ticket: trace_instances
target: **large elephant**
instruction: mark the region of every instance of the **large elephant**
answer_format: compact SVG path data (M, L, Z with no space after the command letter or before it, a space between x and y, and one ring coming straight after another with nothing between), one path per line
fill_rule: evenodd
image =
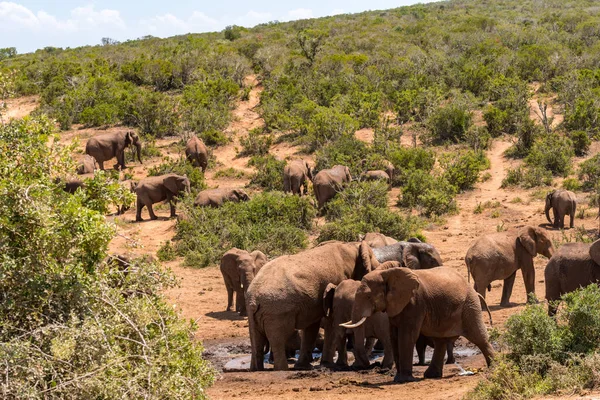
M288 193L289 192L300 195L306 195L308 191L308 180L313 181L313 176L312 169L306 161L302 160L292 160L284 168L284 192Z
M556 311L556 306L554 302L559 300L563 294L571 292L594 283L600 283L600 239L591 244L587 243L568 243L563 245L559 249L552 257L546 267L545 272L546 298L549 302L548 311L549 315L554 315Z
M194 206L207 207L213 207L217 208L222 206L225 202L233 202L248 201L249 197L247 193L240 189L210 189L199 192L194 202Z
M482 317L482 305L478 295L459 273L450 268L442 267L431 270L411 270L407 268L399 268L399 263L391 262L364 276L356 295L352 313L352 320L342 326L348 328L357 328L376 312L387 312L391 327L391 337L396 368L395 382L413 381L413 351L419 336L424 335L433 339L435 346L432 361L425 373L425 378L438 378L442 376L447 343L463 336L477 346L482 352L489 367L494 351L488 340L487 330Z
M160 176L149 177L140 181L135 188L135 192L137 196L137 202L136 221L143 221L141 214L143 207L147 207L151 219L155 221L158 217L153 212L152 204L167 200L169 202L170 208L170 217L176 217L175 201L177 197L186 192L190 193L190 181L186 175L182 176L174 174L167 174Z
M204 173L207 167L208 163L208 152L206 147L202 140L200 140L197 136L193 136L187 141L185 150L186 158L193 166L201 168L202 172Z
M323 170L316 174L313 181L313 187L318 204L319 209L323 208L326 202L332 199L342 188L344 183L350 182L352 178L349 168L341 165L337 165L332 168Z
M366 320L364 324L354 330L345 328L339 325L351 319L353 306L357 289L360 285L360 281L349 279L342 281L339 285L329 284L325 290L323 302L325 314L325 338L324 349L321 363L325 365L333 363L333 357L336 349L338 353L336 364L340 366L348 366L346 347L347 335L353 334L354 338L353 352L355 359L353 366L360 368L369 367L370 363L368 356L368 352L375 342L371 338L377 338L383 343L384 355L382 367L390 369L393 365L393 356L389 328L389 318L385 313L379 312L375 313ZM370 339L369 345L365 346L365 339Z
M566 214L570 216L570 228L574 228L574 222L576 210L577 202L575 194L573 192L565 190L556 190L551 192L546 196L545 213L548 222L553 225L554 228L564 229L564 222ZM549 212L551 208L553 212L554 221L551 220Z
M550 238L543 229L525 225L523 228L485 235L476 240L469 249L465 257L468 275L472 275L475 285L475 290L485 298L485 289L491 290L491 282L495 280L504 280L501 302L501 306L505 307L509 305L510 298L517 270L521 269L527 294L535 292L535 272L533 260L539 253L550 258L555 250Z
M232 248L223 255L220 264L220 270L223 276L228 296L228 300L227 311L230 311L233 305L233 294L236 293L236 298L235 311L240 313L241 316L246 316L245 293L257 273L268 260L264 253L260 251L254 251L251 253L236 248Z
M116 157L117 159L117 167L121 169L125 169L125 148L131 145L136 147L138 160L142 164L141 155L142 145L138 135L134 132L130 131L125 132L111 133L96 136L89 139L86 144L85 153L96 160L101 170L104 170L104 162Z
M81 175L86 174L91 174L95 172L96 168L96 162L94 158L88 155L85 155L81 162L78 165L76 169L77 174Z

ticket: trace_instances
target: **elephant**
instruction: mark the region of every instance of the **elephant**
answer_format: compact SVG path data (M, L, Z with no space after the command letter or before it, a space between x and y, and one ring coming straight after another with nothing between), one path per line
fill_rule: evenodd
M125 148L131 145L135 146L137 151L137 157L140 163L142 163L141 157L142 145L138 135L134 132L130 131L123 132L103 134L91 138L87 141L86 146L85 153L96 160L101 170L104 170L104 162L116 157L117 159L117 167L121 169L125 169Z
M311 168L307 162L303 160L293 160L284 167L284 192L289 193L290 192L302 196L302 194L306 195L308 192L308 180L313 181L313 173Z
M508 307L517 270L521 269L527 294L535 292L535 272L533 260L538 253L550 258L555 250L549 235L542 229L529 226L524 227L503 232L485 235L477 239L468 250L465 258L468 276L473 276L475 290L485 298L485 292L486 286L491 292L491 282L495 280L504 280L501 302L502 307Z
M359 241L363 241L363 240L367 242L371 248L377 248L387 246L394 244L399 242L397 240L379 233L374 232L370 232L364 235L359 235Z
M381 170L371 170L361 174L361 180L368 181L383 181L391 185L391 179L390 177L385 171Z
M70 179L62 180L62 179L58 177L54 179L54 183L61 186L62 190L70 194L74 194L78 189L83 188L85 187L85 183L82 181L78 179L68 178Z
M389 318L391 338L396 368L395 382L399 383L413 381L413 350L420 335L431 337L435 344L433 357L430 365L424 374L425 378L442 378L445 352L449 341L455 341L459 336L463 336L477 346L483 354L489 367L494 355L494 350L489 342L487 330L482 317L482 303L478 294L459 273L450 268L441 267L430 270L414 270L400 267L398 262L389 262L364 276L357 291L352 311L352 319L341 327L356 329L376 312L386 312ZM487 308L491 320L491 314Z
M314 178L313 183L313 187L318 204L318 208L322 209L325 204L335 196L338 191L342 190L342 185L353 180L348 167L340 165L337 165L330 169L321 170Z
M373 255L380 263L388 261L397 261L401 262L401 266L413 269L429 269L438 267L444 265L439 253L435 247L426 243L422 243L415 238L412 238L407 241L400 242L387 246L372 249Z
M186 146L185 152L187 160L195 167L200 167L204 174L208 164L208 152L206 147L202 140L200 140L197 136L193 136L187 141Z
M207 207L212 207L216 208L220 207L227 202L233 202L248 201L249 197L247 193L240 189L210 189L199 192L194 202L194 206Z
M220 264L220 269L223 276L228 296L228 303L226 311L231 311L233 304L233 294L236 293L236 311L242 316L246 316L245 293L257 273L268 260L264 253L260 251L255 251L251 253L236 248L232 248L223 255Z
M353 367L364 368L369 367L370 363L368 356L368 350L372 349L374 342L371 338L377 338L383 343L384 357L382 364L382 368L391 368L393 364L393 356L389 330L389 319L385 313L378 312L369 317L362 326L352 330L341 327L340 325L351 318L351 314L356 292L361 283L357 280L347 279L336 285L331 283L326 287L323 297L323 303L325 315L325 340L322 364L327 365L333 363L333 356L337 349L338 355L336 366L348 366L346 347L347 335L354 334L354 345L353 350L355 358ZM365 348L365 339L370 342Z
M549 193L546 197L545 210L545 214L548 221L555 228L564 229L564 220L566 215L570 215L570 228L574 228L574 222L577 204L576 196L573 192L565 190L556 190ZM551 220L549 212L551 208L554 216L554 222Z
M545 275L546 297L549 303L548 308L548 314L552 316L556 313L556 301L560 300L562 295L576 290L594 283L600 283L600 240L597 240L591 244L587 243L567 243L560 247L556 253L552 256L545 269Z
M382 169L388 176L390 180L390 184L393 180L395 171L395 166L390 161L386 160L385 159L375 163L371 163L371 165L368 165L366 159L362 159L360 163L360 167L361 166L363 170L365 170L369 167L373 167Z
M169 202L170 208L170 218L176 217L176 213L175 204L176 198L184 193L190 193L190 180L186 175L166 174L167 175L155 176L146 178L140 181L135 189L137 197L137 202L136 221L143 221L141 214L143 208L147 207L152 221L158 218L154 213L152 205L165 200Z
M77 167L76 171L78 175L89 174L91 174L95 172L96 168L96 162L94 158L90 156L86 155L85 155L81 162Z

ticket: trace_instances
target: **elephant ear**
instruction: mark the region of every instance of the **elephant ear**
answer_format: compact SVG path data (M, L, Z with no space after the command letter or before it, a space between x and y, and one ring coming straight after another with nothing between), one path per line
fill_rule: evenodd
M402 260L404 267L414 270L422 268L419 257L419 252L417 246L413 245L406 245L403 251L403 255Z
M329 317L332 310L333 304L333 299L335 294L335 290L338 286L332 283L329 283L326 288L323 295L323 309L326 317Z
M393 268L382 272L382 277L386 286L386 311L389 317L391 318L401 313L411 300L413 297L420 284L418 277L414 272L407 268Z
M163 183L166 188L172 193L175 194L179 194L178 179L176 176L168 176L163 179Z
M379 261L376 258L371 248L367 242L363 240L360 245L359 250L359 256L362 262L363 267L365 271L365 274L374 270L380 265Z
M537 255L536 242L536 236L535 229L530 226L524 226L519 232L519 240L521 244L532 257L534 257Z
M596 240L598 241L593 242L589 250L589 253L591 258L596 264L600 265L600 240Z
M269 261L263 252L257 250L250 253L250 254L253 259L254 259L255 269L255 273L257 273L262 267L264 265Z

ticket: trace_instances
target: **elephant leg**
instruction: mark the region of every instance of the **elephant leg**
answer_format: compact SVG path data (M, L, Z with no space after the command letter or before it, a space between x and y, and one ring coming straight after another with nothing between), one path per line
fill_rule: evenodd
M454 339L448 339L446 345L446 349L447 355L446 364L454 364L456 361L453 352L454 344L457 338L452 338Z
M399 357L398 340L398 328L390 324L390 340L394 362L395 366L398 371L400 363Z
M355 357L355 361L352 367L361 368L367 368L371 365L367 355L367 351L365 347L365 330L363 325L359 327L354 329L354 345L353 352Z
M325 365L332 364L336 348L337 342L337 330L342 328L338 326L335 326L335 322L330 319L325 319L324 334L324 339L322 355L320 363L321 365Z
M300 354L299 358L295 365L295 369L311 369L312 353L316 343L316 341L320 327L320 320L315 323L307 327L303 331L303 335L302 337Z
M570 228L574 228L574 223L576 212L576 204L575 201L572 205L571 209L570 218Z
M422 366L426 365L425 360L425 352L427 344L427 340L425 336L424 335L420 335L417 340L416 345L416 349L418 357L418 361L419 360L417 365Z
M118 169L124 170L126 168L124 158L125 160L125 151L123 150L117 152L117 159Z
M233 304L233 295L234 291L232 287L228 286L227 286L228 304L226 310L227 311L231 311Z
M143 221L141 214L142 210L145 205L138 196L136 206L136 221Z
M447 338L433 338L434 344L434 350L432 358L430 365L425 372L424 375L425 378L441 378L443 373L444 359L447 348Z
M529 302L529 294L535 294L535 271L533 263L533 259L526 259L521 267L524 282L526 290L527 302Z
M488 332L483 320L481 309L480 307L468 306L464 311L462 320L464 329L463 336L469 341L478 347L484 356L486 360L487 365L490 366L494 354L494 350L489 342Z
M246 315L245 302L245 297L244 292L242 288L239 288L236 292L236 312L239 312L241 316L245 316Z
M502 307L506 307L510 304L509 300L512 293L512 291L516 275L516 271L514 271L509 277L504 280L503 288L502 292L501 305Z
M251 358L250 371L264 371L264 353L268 342L265 334L257 329L256 322L252 316L248 319L249 325L251 344Z
M175 202L172 198L169 202L170 208L170 217L172 218L176 217L176 211Z
M104 171L104 161L98 161L99 169L103 171Z
M348 360L347 355L346 344L347 338L345 332L343 332L343 334L338 337L337 338L336 342L337 346L337 352L338 356L336 361L336 365L344 367L348 366Z
M399 368L397 367L397 372L393 382L401 383L414 381L413 372L413 353L416 342L419 336L421 323L415 324L403 324L398 330L398 338Z
M155 214L153 210L152 202L145 205L147 206L151 221L152 220L157 220L158 218Z
M270 320L265 325L267 336L270 346L274 361L274 370L288 370L288 366L286 352L286 344L288 340L294 332L293 325L289 323L290 321L283 319L278 321Z
M394 353L393 355L392 344L389 335L389 331L386 330L386 332L382 332L379 339L383 344L384 348L384 356L382 364L382 368L391 369L393 367Z

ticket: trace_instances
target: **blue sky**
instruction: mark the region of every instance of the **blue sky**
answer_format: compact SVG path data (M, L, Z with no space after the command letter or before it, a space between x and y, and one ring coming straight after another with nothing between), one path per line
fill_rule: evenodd
M225 26L235 24L249 27L273 20L285 21L370 10L385 9L411 4L428 2L430 0L371 0L367 1L343 0L318 1L314 0L292 1L258 0L222 0L218 1L162 0L112 0L96 1L74 0L16 0L12 1L0 1L0 47L16 47L19 53L29 52L46 46L67 47L99 44L102 37L108 37L119 40L133 39L146 35L165 37L192 32L221 31Z

